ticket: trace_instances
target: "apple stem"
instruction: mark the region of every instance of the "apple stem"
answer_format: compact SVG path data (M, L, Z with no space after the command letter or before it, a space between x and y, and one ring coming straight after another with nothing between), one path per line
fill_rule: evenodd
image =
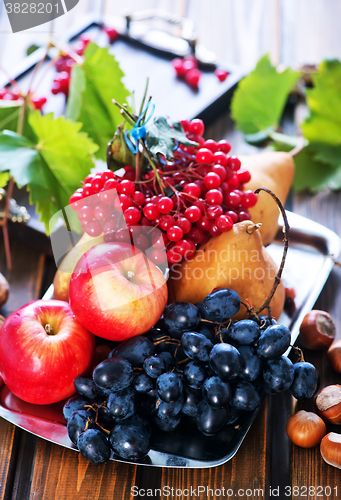
M53 330L50 324L46 324L44 328L47 334L51 335L53 331Z

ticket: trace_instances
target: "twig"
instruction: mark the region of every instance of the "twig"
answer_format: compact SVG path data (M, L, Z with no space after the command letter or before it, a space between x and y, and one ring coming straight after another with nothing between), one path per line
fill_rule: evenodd
M257 308L256 313L259 314L263 310L267 308L269 312L269 315L271 315L270 303L273 297L280 282L288 250L289 246L289 236L288 236L290 228L284 207L278 197L269 189L264 187L260 187L254 191L256 195L261 191L267 192L276 202L282 214L284 222L283 230L284 236L284 248L281 263L276 276L274 282L273 286L268 296L260 307Z

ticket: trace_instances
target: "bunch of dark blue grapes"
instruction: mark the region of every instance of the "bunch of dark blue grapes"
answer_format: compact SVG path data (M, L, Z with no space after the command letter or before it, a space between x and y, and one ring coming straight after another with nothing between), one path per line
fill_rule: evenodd
M230 289L219 289L211 293L201 302L195 305L183 302L176 302L167 306L162 317L152 330L143 335L133 337L121 343L113 349L108 358L95 367L92 378L78 377L74 382L79 395L70 399L64 406L64 414L70 439L87 459L94 463L106 463L113 451L114 456L135 462L148 454L153 425L166 432L172 432L180 425L182 418L192 419L201 433L207 436L215 435L227 425L236 425L240 416L258 409L266 393L277 393L289 389L294 397L299 400L308 399L314 395L318 387L319 377L314 365L303 361L293 364L285 354L291 343L291 335L288 328L267 317L255 315L251 318L234 322L230 319L238 313L241 305L240 298L236 292Z

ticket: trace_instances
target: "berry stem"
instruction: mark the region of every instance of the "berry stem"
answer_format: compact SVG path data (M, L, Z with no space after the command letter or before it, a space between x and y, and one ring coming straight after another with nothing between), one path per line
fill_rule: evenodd
M276 276L274 282L273 286L268 296L260 307L255 311L258 315L263 309L268 309L270 316L271 314L270 303L281 280L282 273L284 268L286 258L289 246L289 232L290 228L284 207L279 199L270 189L263 187L259 187L254 191L256 195L261 191L267 192L276 202L280 210L283 217L284 222L283 229L284 236L283 240L284 242L284 246L282 258L281 263Z

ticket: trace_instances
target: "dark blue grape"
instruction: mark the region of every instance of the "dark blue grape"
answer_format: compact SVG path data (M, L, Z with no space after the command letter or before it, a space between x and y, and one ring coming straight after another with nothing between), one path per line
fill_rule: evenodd
M196 361L207 362L209 359L209 355L213 345L211 341L207 339L204 335L193 332L185 332L181 338L181 345L186 355L191 359Z
M223 380L229 380L234 378L238 376L241 370L241 357L239 352L234 346L227 344L223 343L215 344L211 351L210 356L210 366L215 373L217 375Z
M285 355L280 357L266 362L264 367L263 374L264 381L265 381L271 391L280 392L284 391L290 388L294 379L294 368L292 363Z
M274 359L284 354L289 347L291 342L291 334L289 329L283 325L274 325L269 327L261 333L256 346L258 356L265 360L269 360Z
M175 364L175 360L169 351L159 352L159 357L163 358L165 362L166 370L167 371L169 371L174 368Z
M132 384L135 390L139 393L147 393L154 389L155 385L155 379L153 379L146 374L144 373L140 373L140 374L136 376Z
M157 398L156 389L151 391L142 395L144 396L140 399L137 411L140 416L144 417L149 418L151 414L151 413L155 407L155 403Z
M83 397L76 396L72 396L74 397L69 398L63 407L63 415L66 422L68 421L71 416L75 411L82 410L92 411L85 407L87 407L91 404L89 400ZM95 415L94 412L93 415Z
M138 427L134 425L119 424L114 426L110 433L109 440L110 445L115 454L124 459L131 460L137 460L147 455L150 449L149 437L146 431L145 433L140 426Z
M229 425L236 424L240 418L244 413L243 411L236 408L237 407L230 406L230 411L228 419L226 423L226 425Z
M183 384L181 380L178 375L173 372L168 372L159 376L156 382L156 388L158 396L165 402L169 403L177 401L183 393Z
M254 343L259 337L261 332L256 322L246 319L245 320L241 320L231 325L227 332L227 341L237 345L249 345Z
M196 328L196 332L201 334L203 335L209 340L210 340L213 344L215 340L214 336L207 326L203 325L205 324L200 323L198 327Z
M98 406L98 422L102 425L112 427L115 423L115 419L109 411L107 407L106 400L105 400L100 403L99 401L100 406Z
M227 406L229 402L231 395L231 389L230 385L226 382L222 381L218 376L214 376L206 379L202 387L202 393L205 400L208 404L214 408L222 408Z
M171 432L173 431L180 425L181 421L181 413L173 417L168 417L162 418L157 415L156 411L155 409L152 413L152 419L153 423L155 423L157 427L163 431L167 432Z
M111 452L110 447L108 440L100 430L92 429L87 429L79 436L78 441L78 448L82 455L90 462L95 464L104 463L108 461L110 457Z
M128 339L121 343L110 353L109 357L114 357L123 358L129 361L132 366L142 366L145 359L155 353L154 344L147 338L144 336L140 335Z
M253 382L260 378L262 374L263 366L263 361L259 357L256 352L255 348L248 346L241 346L237 348L240 353L242 362L241 361L242 369L241 367L240 377L247 381Z
M143 364L143 368L148 376L154 379L157 379L160 375L166 371L166 362L163 357L159 356L161 355L159 354L146 358Z
M240 410L244 410L251 411L255 410L260 404L261 400L260 396L254 386L250 382L244 381L240 381L235 384L230 404Z
M109 412L113 418L118 419L124 419L131 416L135 413L137 406L137 393L132 387L128 387L122 391L115 392L110 394L108 398L107 407Z
M318 387L319 381L319 376L315 366L308 362L299 362L294 364L294 379L290 389L291 392L294 397L299 400L309 399L314 395Z
M198 406L200 402L202 399L202 394L201 390L196 390L191 388L184 385L184 401L182 409L182 413L188 416L192 417L196 417Z
M257 323L262 330L265 330L267 327L278 324L277 323L277 321L273 318L270 319L269 317L264 315L261 315L257 317L251 317L252 321L258 322Z
M219 289L212 292L208 295L205 298L202 302L199 307L202 314L203 318L211 321L221 323L225 319L229 318L235 315L239 311L240 307L240 298L238 294L233 290L229 289Z
M177 302L167 305L164 311L164 321L168 329L169 335L173 336L172 337L180 339L183 332L188 331L194 331L199 324L200 320L200 313L198 309L195 305L183 302Z
M94 382L93 379L88 378L80 376L79 376L75 378L74 383L75 388L79 394L89 399L95 399L98 394L96 390L96 387Z
M113 357L103 361L96 366L93 372L93 378L95 383L104 393L109 395L112 392L123 390L132 383L134 376L134 371L132 365L127 360L122 358Z
M141 431L147 435L149 440L150 439L152 432L150 422L145 418L137 413L135 413L135 414L121 422L122 421L117 420L117 425L123 423L121 424L128 425L132 425L138 428L141 428Z
M159 398L156 401L155 409L158 416L158 417L163 418L167 418L174 417L178 415L182 409L184 401L184 398L182 394L179 399L175 402L167 403L163 401Z
M199 389L202 385L207 376L207 368L202 363L195 361L190 361L185 367L183 371L184 382L190 387L195 389Z
M208 404L205 400L202 400L199 405L196 417L196 421L199 431L206 435L211 435L215 434L221 430L226 424L228 420L229 416L229 409L225 408L214 408Z
M96 429L97 427L96 423L93 420L93 415L89 412L85 410L79 410L74 412L68 420L67 425L67 429L68 435L71 441L76 445L79 437L81 433L85 431L86 428L91 428Z

